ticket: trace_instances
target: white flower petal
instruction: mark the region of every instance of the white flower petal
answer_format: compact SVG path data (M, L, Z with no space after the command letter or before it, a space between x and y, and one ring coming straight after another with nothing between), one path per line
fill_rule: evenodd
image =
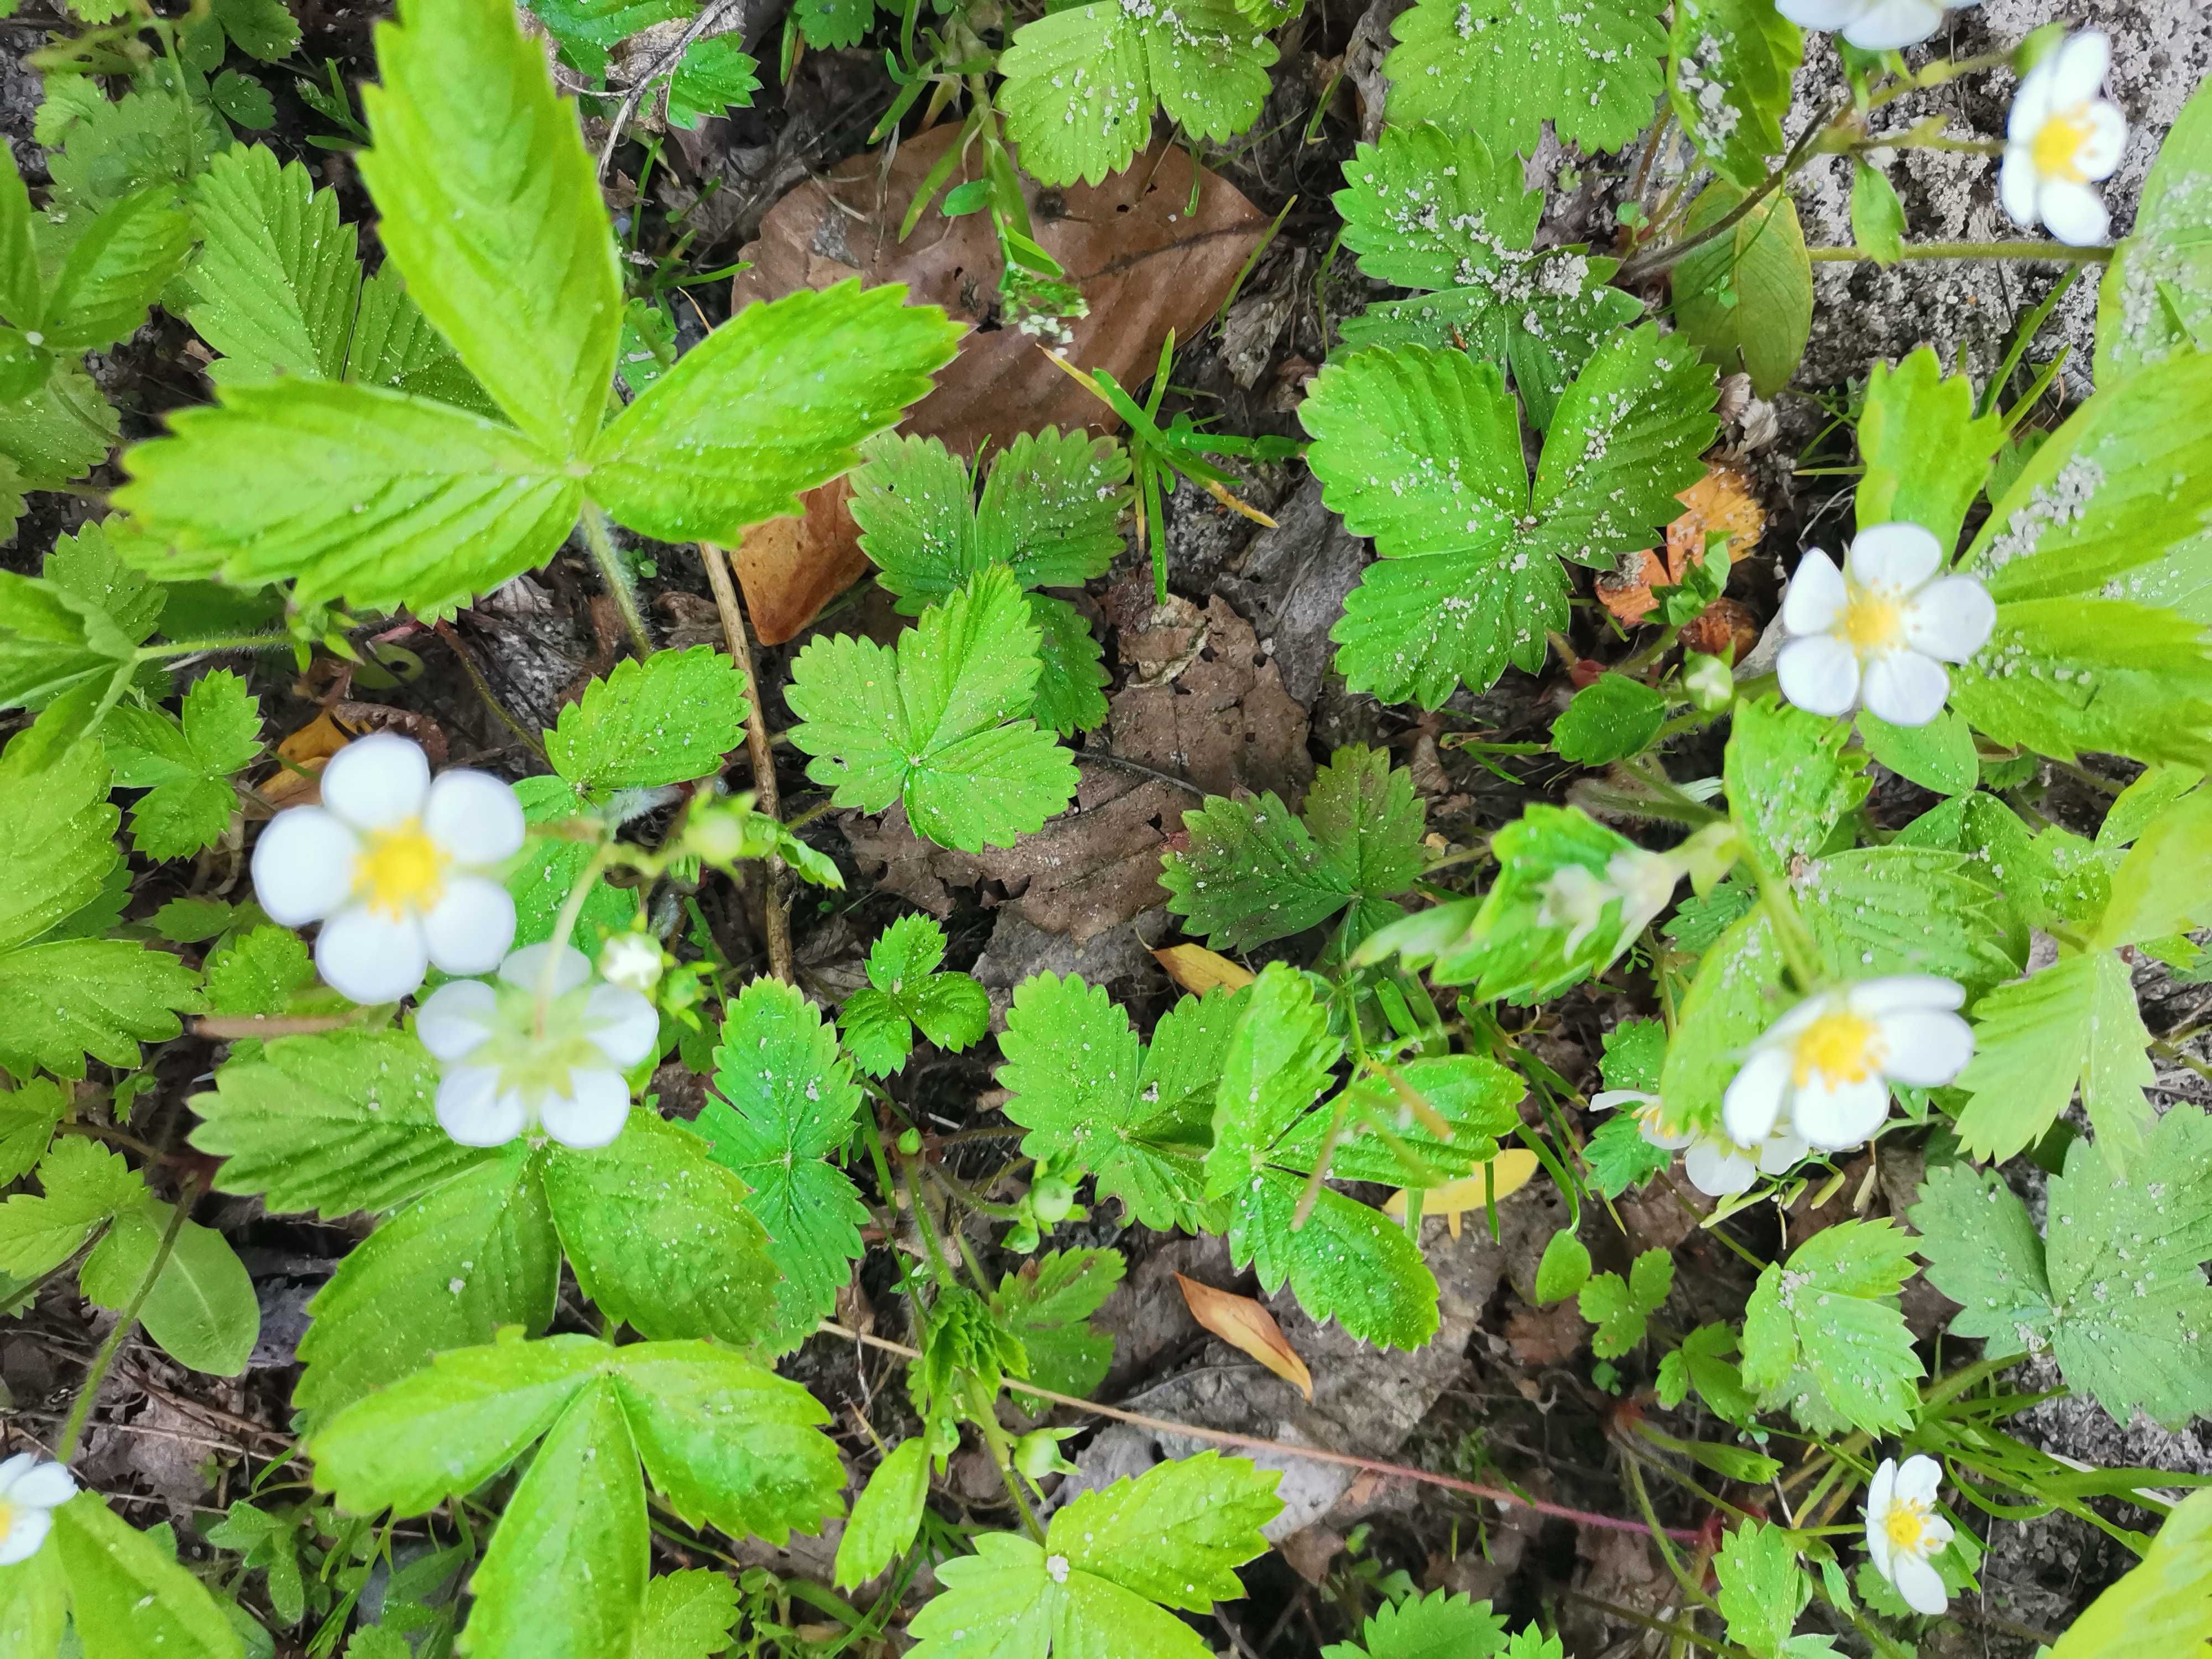
M377 732L349 742L328 761L319 777L321 805L355 829L363 830L385 828L420 816L429 785L429 764L419 744L390 732Z
M434 1058L444 1062L461 1060L488 1040L497 1027L498 998L494 988L480 980L456 980L440 988L421 1003L416 1013L415 1029L417 1038Z
M1910 592L1929 580L1941 566L1943 553L1936 537L1921 525L1895 520L1862 531L1846 553L1846 573L1862 585Z
M1975 1047L1970 1026L1954 1012L1913 1012L1888 1014L1877 1023L1887 1050L1881 1067L1887 1078L1912 1086L1933 1087L1948 1084L1960 1074L1972 1057Z
M0 1499L5 1499L12 1491L14 1483L38 1462L37 1455L28 1452L21 1452L0 1462Z
M1908 974L1879 976L1857 981L1847 988L1846 1000L1850 1011L1866 1018L1875 1019L1890 1013L1917 1010L1955 1011L1964 1006L1965 991L1957 982L1936 975Z
M583 1017L586 1035L613 1066L623 1070L637 1065L658 1051L659 1018L652 1002L635 990L602 982L590 992Z
M1777 0L1777 8L1784 16L1807 28L1833 32L1855 21L1867 9L1868 0Z
M629 1088L617 1072L580 1068L569 1073L570 1097L550 1097L541 1107L541 1119L549 1135L571 1148L587 1150L605 1146L619 1136L630 1107Z
M1684 1172L1693 1187L1710 1197L1729 1197L1747 1191L1757 1178L1757 1167L1753 1158L1734 1146L1717 1139L1704 1139L1689 1146L1684 1156Z
M1812 1146L1832 1152L1856 1146L1869 1139L1888 1115L1890 1096L1887 1082L1878 1074L1832 1085L1818 1072L1806 1084L1793 1090L1790 1101L1790 1122Z
M1894 1491L1896 1498L1916 1502L1932 1506L1939 1493L1942 1477L1942 1465L1936 1458L1916 1453L1897 1466Z
M69 1501L80 1489L69 1468L58 1462L34 1461L33 1467L18 1476L6 1492L7 1503L49 1510Z
M1757 1162L1759 1172L1769 1175L1780 1175L1793 1168L1808 1155L1810 1145L1791 1127L1778 1126L1759 1147Z
M1860 687L1860 669L1857 659L1845 642L1826 633L1792 640L1779 653L1775 667L1782 694L1792 703L1814 714L1838 716L1850 711L1856 702Z
M484 876L460 875L449 878L439 902L422 919L429 958L442 972L457 975L486 974L501 965L511 945L517 924L514 900L505 887Z
M1984 585L1972 575L1954 574L1932 581L1913 596L1904 618L1905 642L1913 650L1936 659L1954 663L1968 661L1987 641L1994 625L1996 605Z
M420 920L410 915L392 920L363 905L356 904L343 908L322 925L314 951L315 966L325 983L355 1002L367 1006L394 1002L420 988L427 974L429 959Z
M1783 602L1781 615L1786 631L1794 635L1824 634L1838 622L1848 602L1848 592L1841 572L1822 550L1808 550L1793 574Z
M1915 727L1929 725L1942 713L1950 687L1947 670L1932 658L1907 649L1883 653L1865 664L1863 696L1866 708L1881 719L1899 726Z
M2100 100L2092 104L2087 112L2091 131L2075 152L2075 164L2088 181L2102 181L2116 171L2124 153L2129 131L2128 122L2121 111L2111 102Z
M525 946L510 953L500 968L500 977L510 985L535 993L538 988L547 955L552 948L550 941ZM561 996L582 986L591 977L591 962L580 951L572 946L565 947L553 981L551 994Z
M2064 179L2043 179L2038 198L2038 211L2044 224L2058 241L2078 246L2096 245L2104 240L2109 228L2109 213L2099 191L2091 185Z
M2111 40L2103 32L2092 29L2073 34L2047 55L2049 96L2053 106L2063 109L2093 100L2103 86L2111 62Z
M1723 1115L1729 1137L1741 1146L1756 1146L1764 1141L1780 1120L1790 1083L1791 1058L1784 1048L1763 1047L1750 1056L1729 1084L1723 1096Z
M1824 994L1806 998L1774 1022L1759 1041L1759 1047L1786 1046L1787 1040L1807 1028L1825 1014L1832 1011L1836 1001L1832 995Z
M1921 1556L1899 1550L1893 1555L1891 1578L1900 1595L1917 1613L1930 1617L1942 1614L1948 1608L1948 1596L1939 1573Z
M2050 115L2052 106L2051 58L2049 53L2023 77L2008 111L2006 134L2008 143L2027 149Z
M1884 1459L1870 1481L1864 1513L1866 1521L1865 1546L1878 1571L1886 1579L1891 1578L1891 1550L1887 1534L1887 1519L1893 1503L1896 1468L1894 1460Z
M487 867L501 863L521 848L526 834L523 810L512 786L487 772L459 768L441 774L429 787L422 813L424 830L459 864Z
M441 1080L435 1098L435 1112L441 1126L459 1145L483 1147L502 1146L514 1139L527 1127L529 1113L519 1092L500 1090L500 1073L493 1067L461 1066L448 1070Z
M0 1565L12 1565L33 1557L45 1542L52 1526L51 1512L44 1508L27 1506L15 1510L4 1534L0 1534Z
M255 896L271 920L283 926L296 927L323 918L342 905L351 892L360 843L356 833L333 814L318 806L301 806L279 812L260 833L252 855L252 870Z
M2003 153L1999 171L1999 191L2001 203L2008 216L2018 225L2031 228L2040 223L2036 207L2041 180L2027 143L2009 144Z
M1877 52L1903 49L1929 39L1942 24L1945 8L1936 0L1876 0L1862 16L1841 31L1845 40L1864 51Z
M1590 1097L1590 1106L1596 1109L1613 1109L1622 1108L1634 1108L1652 1103L1659 1098L1656 1095L1640 1091L1622 1089L1600 1091Z

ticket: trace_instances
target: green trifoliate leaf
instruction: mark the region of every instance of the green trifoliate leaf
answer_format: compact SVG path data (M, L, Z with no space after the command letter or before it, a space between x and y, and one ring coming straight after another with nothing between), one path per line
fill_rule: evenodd
M302 604L335 600L371 609L453 607L545 561L574 528L583 494L562 461L510 427L426 399L356 384L289 380L226 387L217 405L173 415L171 436L134 448L128 463L132 479L114 498L155 540L174 549L155 569L164 580L210 576L247 586L290 579Z
M1954 546L1966 515L1988 480L1990 463L2004 434L2002 418L1994 413L1976 418L1972 380L1963 374L1946 379L1933 349L1923 346L1892 368L1878 362L1871 368L1856 437L1865 469L1856 494L1856 524L1860 532L1881 523L1905 520L1927 528L1947 551Z
M2212 95L2200 87L2168 129L2144 182L2131 234L2121 241L2106 268L2099 295L2096 322L2095 379L2104 387L2139 368L2212 349Z
M1638 1255L1626 1279L1613 1273L1597 1273L1580 1288L1577 1306L1582 1316L1598 1327L1592 1338L1593 1351L1601 1359L1621 1357L1643 1341L1650 1316L1659 1309L1671 1291L1674 1275L1673 1260L1664 1249L1653 1249Z
M1376 1212L1323 1184L1315 1189L1311 1212L1297 1225L1319 1138L1308 1122L1342 1049L1307 977L1274 963L1250 988L1224 1055L1214 1109L1214 1143L1206 1159L1207 1192L1231 1206L1228 1237L1234 1266L1253 1265L1262 1289L1271 1294L1288 1281L1301 1307L1318 1322L1337 1318L1349 1334L1380 1346L1413 1348L1433 1335L1437 1322L1436 1283L1407 1233Z
M519 947L550 939L564 904L591 862L592 849L587 843L550 836L529 840L507 876L507 885L517 905L515 943ZM606 936L629 929L642 913L642 894L639 890L616 888L596 879L580 913L570 942L596 961ZM533 826L572 817L580 806L574 787L558 777L523 778L514 787L527 823Z
M127 525L117 519L88 523L73 534L59 537L46 557L42 573L46 580L79 605L101 612L131 645L141 644L155 632L169 595L163 587L151 581L123 558L116 544L129 534Z
M69 1115L72 1103L70 1095L52 1079L33 1078L0 1093L0 1185L10 1183L26 1175L46 1152L58 1124Z
M357 163L380 213L379 236L416 301L533 447L562 463L589 448L606 404L621 319L621 281L611 231L574 111L556 95L541 46L525 38L505 0L412 0L377 33L379 84L363 84L361 97L374 140Z
M1302 817L1293 815L1271 791L1253 800L1211 797L1200 810L1184 814L1189 847L1164 855L1161 880L1172 910L1188 918L1189 932L1205 933L1217 949L1244 949L1304 930L1352 906L1352 932L1359 936L1399 913L1392 900L1409 889L1424 867L1425 810L1405 769L1392 769L1387 752L1355 745L1338 750L1316 776Z
M44 1192L38 1195L18 1194L0 1203L0 1271L21 1280L34 1280L66 1260L116 1212L144 1202L144 1182L120 1156L82 1138L64 1137L40 1160L36 1174Z
M59 354L104 349L134 331L146 319L148 310L188 258L193 238L192 222L174 203L174 191L158 186L127 197L103 210L78 231L46 296L45 319L40 329L46 349Z
M1025 1264L1018 1273L1005 1275L990 1300L991 1310L1020 1340L1029 1360L1028 1378L1038 1385L1066 1395L1085 1396L1103 1380L1111 1364L1115 1338L1092 1328L1088 1321L1122 1280L1127 1266L1120 1252L1104 1248L1052 1251Z
M496 405L406 292L397 268L388 264L362 283L345 366L345 379L384 389L402 392L495 418L499 412Z
M1923 1371L1898 1304L1897 1291L1911 1271L1912 1241L1887 1221L1840 1223L1813 1236L1783 1262L1767 1266L1748 1302L1742 1340L1744 1381L1764 1394L1767 1408L1788 1405L1802 1422L1839 1419L1873 1435L1895 1431L1911 1425L1919 1401L1914 1382Z
M2212 1576L2212 1494L2197 1492L2175 1507L2142 1559L2094 1601L2051 1649L2052 1659L2100 1659L2100 1656L2132 1651L2184 1653L2212 1642L2212 1600L2204 1590Z
M1242 1002L1237 994L1184 998L1160 1021L1149 1049L1134 1035L1125 1010L1099 988L1046 972L1017 987L1000 1043L1006 1059L997 1079L1010 1094L1004 1109L1009 1120L1029 1131L1021 1146L1028 1156L1096 1176L1101 1198L1119 1198L1146 1226L1218 1231L1218 1213L1206 1200L1204 1168L1222 1060Z
M1238 15L1231 0L1185 0L1171 7L1145 0L1092 0L1036 18L1016 32L999 61L1005 80L999 100L1012 143L1021 150L1026 170L1047 185L1094 184L1128 167L1137 152L1150 143L1156 109L1197 138L1225 141L1252 124L1265 100L1278 49Z
M1716 1323L1701 1327L1685 1336L1680 1346L1663 1357L1655 1382L1658 1401L1670 1410L1680 1406L1692 1387L1707 1407L1728 1421L1747 1424L1755 1413L1758 1402L1744 1388L1740 1370L1730 1359L1736 1351L1735 1334L1728 1326Z
M282 1014L289 1009L295 994L315 983L316 975L307 945L290 929L271 925L254 928L210 955L205 963L208 1012L226 1016Z
M1677 320L1686 337L1721 374L1747 373L1756 394L1772 398L1789 383L1802 356L1811 330L1813 299L1811 269L1795 203L1787 191L1776 191L1719 236L1684 256L1669 276ZM1693 235L1717 225L1744 200L1747 191L1719 179L1700 193L1684 223L1685 234Z
M855 1501L835 1559L835 1582L842 1588L854 1589L881 1571L911 1546L919 1529L928 1494L930 1460L927 1439L915 1436L901 1442L885 1455Z
M988 1024L990 1003L983 988L967 974L938 971L945 952L944 929L927 916L906 916L893 922L872 945L866 965L870 984L851 994L840 1013L846 1044L860 1069L879 1079L902 1068L910 1053L915 1028L938 1046L957 1053L981 1037Z
M1326 1154L1331 1178L1426 1187L1467 1176L1496 1153L1498 1141L1518 1126L1517 1104L1525 1094L1525 1085L1509 1069L1480 1054L1456 1054L1418 1058L1395 1068L1392 1076L1372 1073L1356 1079L1335 1103L1297 1119L1273 1146L1273 1160L1294 1170L1310 1171ZM1332 1146L1328 1143L1330 1124L1340 1107L1345 1115ZM1427 1115L1416 1117L1408 1094L1419 1101ZM1440 1139L1437 1121L1449 1132Z
M1234 1569L1267 1548L1259 1528L1279 1511L1275 1473L1206 1453L1158 1466L1140 1478L1084 1494L1054 1515L1042 1547L1011 1534L981 1534L975 1553L939 1565L940 1592L909 1626L920 1641L913 1659L987 1659L993 1655L1042 1656L1047 1652L1144 1654L1150 1659L1199 1659L1211 1650L1163 1607L1207 1613L1215 1602L1243 1595Z
M240 1639L213 1596L197 1577L177 1562L171 1549L116 1516L94 1492L83 1492L53 1511L51 1541L33 1561L51 1553L58 1559L59 1576L66 1581L76 1638L86 1659L138 1659L155 1652L168 1659L242 1659Z
M799 494L836 477L855 463L861 441L889 427L931 388L930 374L951 359L960 331L937 307L905 305L906 289L897 284L863 289L857 280L746 307L686 355L601 433L593 451L590 492L620 523L658 539L733 542L752 524L799 513Z
M1432 121L1449 128L1472 127L1496 150L1534 154L1543 121L1551 119L1560 138L1589 149L1619 149L1646 125L1662 88L1661 66L1667 40L1650 0L1600 0L1571 7L1564 0L1420 0L1393 25L1398 45L1382 66L1390 81L1388 118L1398 125Z
M1582 766L1601 766L1641 753L1655 740L1666 718L1667 699L1650 687L1623 674L1607 672L1577 694L1553 728L1553 748L1562 759Z
M1730 1640L1764 1659L1784 1652L1812 1588L1797 1565L1796 1555L1786 1531L1754 1521L1729 1534L1714 1561L1718 1581L1718 1601Z
M2100 947L2125 946L2193 930L2212 920L2212 792L2199 788L2185 795L2148 823L2112 876L2110 898L2092 941Z
M688 1569L653 1578L647 1583L634 1638L633 1659L706 1659L727 1649L738 1613L738 1587L721 1571L708 1569Z
M39 1068L68 1079L84 1077L88 1056L111 1066L133 1069L141 1062L140 1042L164 1042L181 1032L178 1012L196 1009L200 1000L194 975L173 957L127 940L66 939L22 947L0 955L0 1066L21 1076Z
M246 1267L220 1232L186 1220L176 1237L171 1255L145 1298L139 1313L147 1334L173 1358L192 1370L228 1377L242 1374L260 1331L260 1310ZM118 1312L130 1303L154 1263L174 1206L148 1199L121 1210L80 1270L80 1285L89 1300Z
M1964 1306L1953 1328L1991 1340L1990 1353L2050 1351L2070 1389L2090 1394L2120 1423L2137 1409L2170 1428L2212 1409L2212 1381L2197 1358L2212 1308L2201 1264L2212 1255L2212 1118L2193 1106L2176 1105L2158 1121L2123 1172L2103 1146L2077 1139L2069 1151L2064 1173L2049 1182L2045 1239L2037 1242L2023 1204L2002 1182L1964 1169L1935 1172L1911 1215L1932 1283Z
M1845 750L1850 727L1771 698L1737 705L1724 762L1725 789L1739 832L1770 874L1787 874L1796 859L1819 853L1840 822L1863 801L1869 786L1863 775L1864 757Z
M339 1031L271 1040L250 1058L233 1059L216 1070L214 1090L192 1096L190 1104L201 1121L190 1137L198 1151L224 1159L216 1183L223 1192L260 1195L273 1212L313 1212L332 1220L357 1211L388 1211L481 1163L498 1161L501 1155L459 1146L437 1125L434 1108L437 1067L413 1036L398 1032Z
M1975 1004L1976 1052L1957 1084L1972 1096L1956 1125L1961 1143L1972 1155L2002 1162L2038 1139L2069 1106L2079 1085L2084 1107L2110 1158L2121 1165L2156 1116L2142 1091L2157 1081L2146 1052L2151 1040L2140 1016L2128 966L2107 950L2064 958L2021 981L2001 985Z
M791 732L794 744L813 757L809 778L834 788L836 805L877 813L902 800L914 830L942 845L971 852L1035 831L1073 797L1077 775L1066 753L1027 717L1039 672L1036 631L1012 572L994 566L931 611L890 649L843 635L811 643L793 664L787 700L803 722Z
M156 860L185 857L216 843L228 829L238 802L229 778L257 757L261 749L258 704L235 674L221 669L203 676L185 693L179 720L154 710L120 708L109 716L104 735L117 785L149 790L131 810L132 845L137 852Z
M1355 689L1437 707L1461 682L1486 688L1510 661L1533 672L1566 614L1567 584L1558 558L1608 568L1619 554L1648 546L1680 510L1673 494L1700 477L1699 454L1717 429L1711 410L1717 392L1711 373L1650 328L1620 334L1588 362L1556 408L1532 489L1524 467L1516 410L1495 367L1455 350L1441 354L1414 347L1358 351L1325 368L1300 416L1314 441L1309 460L1350 530L1375 538L1380 560L1365 573L1332 635L1341 647L1337 664Z
M203 246L190 281L194 297L185 313L195 330L222 356L210 377L232 383L289 374L325 380L343 379L362 281L355 227L343 222L335 190L316 190L305 167L296 161L280 167L273 150L247 144L219 155L195 185L192 209Z
M1110 679L1103 665L1102 648L1085 617L1066 600L1033 592L1027 596L1032 620L1040 632L1040 675L1032 711L1040 724L1065 737L1103 724L1109 710L1103 690Z
M779 981L762 978L747 986L730 1008L715 1057L714 1090L696 1121L715 1160L736 1171L750 1188L742 1202L766 1230L768 1255L781 1274L775 1288L774 1346L780 1350L797 1346L828 1316L864 1248L859 1230L867 1213L852 1182L830 1161L849 1140L862 1098L821 1009Z
M42 385L26 397L0 402L0 453L15 469L8 490L54 489L79 478L106 460L119 436L119 417L84 368L71 358L55 358Z
M40 710L67 693L82 689L101 697L117 696L131 672L136 645L103 609L53 581L0 572L0 706Z
M578 701L565 708L546 741L547 754L556 770L582 794L676 783L713 775L726 754L743 745L748 708L743 672L712 647L702 645L682 651L663 650L645 659L626 659L605 678L592 681Z
M1722 176L1747 189L1759 187L1786 146L1780 120L1790 106L1794 75L1803 57L1803 38L1797 26L1781 16L1767 0L1680 0L1674 10L1668 44L1668 83L1674 111L1699 151Z
M695 40L686 48L670 80L665 113L672 126L690 131L702 117L721 117L731 107L750 107L759 88L757 61L740 49L738 35L731 34Z
M1486 1600L1478 1601L1443 1589L1383 1604L1366 1620L1358 1643L1334 1644L1322 1650L1322 1659L1493 1659L1505 1652L1505 1626Z

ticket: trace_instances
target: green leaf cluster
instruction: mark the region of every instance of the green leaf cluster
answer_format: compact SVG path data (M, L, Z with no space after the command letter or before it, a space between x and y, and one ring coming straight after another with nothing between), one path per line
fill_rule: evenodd
M23 1562L0 1568L0 1642L13 1659L57 1659L64 1653L88 1659L138 1659L155 1652L176 1659L243 1659L244 1646L222 1605L158 1537L134 1528L109 1510L96 1493L83 1492L52 1510L52 1529L46 1544Z
M1668 38L1651 0L1419 0L1394 23L1397 46L1382 65L1391 84L1386 111L1395 125L1433 122L1451 129L1473 128L1495 151L1534 154L1543 121L1550 120L1560 139L1592 150L1620 149L1647 125L1662 88L1662 64Z
M1786 1407L1814 1432L1833 1432L1846 1425L1878 1436L1909 1427L1919 1406L1916 1381L1923 1372L1898 1303L1898 1291L1911 1273L1912 1239L1888 1221L1851 1221L1827 1227L1797 1247L1785 1262L1770 1263L1762 1272L1747 1307L1742 1334L1741 1379L1760 1395L1763 1409Z
M902 1069L911 1052L915 1029L938 1047L958 1053L983 1036L989 1020L989 1000L982 987L967 973L939 971L947 947L943 928L928 917L911 915L898 919L874 942L866 963L869 984L854 991L841 1010L840 1023L846 1045L859 1069L880 1079Z

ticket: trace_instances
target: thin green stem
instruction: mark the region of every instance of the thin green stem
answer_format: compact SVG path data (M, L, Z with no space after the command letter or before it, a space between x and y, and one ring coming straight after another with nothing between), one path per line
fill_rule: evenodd
M628 575L613 545L605 516L595 504L585 503L580 519L586 543L600 570L605 586L615 600L640 659L650 657L654 648Z
M2008 47L1960 59L1939 59L1923 67L1918 72L1904 77L1869 98L1868 110L1878 108L1916 91L1943 85L1970 73L2010 65L2015 49Z
M614 847L610 841L596 849L569 891L556 918L535 993L535 1024L538 1036L544 1036L551 1003L556 994L561 963L587 899L614 857Z
M2022 239L1985 242L1930 242L1905 244L1898 258L1906 261L1958 260L1981 258L2002 259L2062 264L2091 264L2109 261L2115 250L2109 244L2078 246L2043 240ZM1814 263L1874 262L1875 256L1861 246L1853 246L1808 248L1806 256Z
M144 1304L153 1287L168 1263L191 1207L204 1189L205 1177L196 1174L186 1180L148 1268L96 1354L74 1401L56 1449L56 1461L67 1464L75 1455L92 1407L122 1346L137 1326Z
M138 647L133 654L135 661L155 661L186 655L234 651L289 648L296 642L289 633L228 636L169 642Z

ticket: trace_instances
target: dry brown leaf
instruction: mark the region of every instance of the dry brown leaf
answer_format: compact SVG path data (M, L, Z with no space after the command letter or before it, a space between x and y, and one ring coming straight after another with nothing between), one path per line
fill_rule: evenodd
M1499 1202L1527 1185L1540 1166L1534 1153L1522 1148L1507 1148L1464 1177L1424 1192L1422 1218L1443 1218L1452 1239L1460 1238L1466 1212L1483 1210L1492 1196ZM1383 1205L1384 1213L1402 1223L1407 1212L1407 1194L1402 1189L1394 1193Z
M884 175L878 156L863 153L792 190L763 220L757 239L739 251L752 265L733 279L732 309L860 276L866 283L905 283L915 302L937 304L975 330L904 426L970 457L986 438L999 445L1046 425L1110 432L1119 427L1107 409L1056 368L1030 334L994 327L999 247L986 214L949 219L930 209L904 244L896 234L917 188L958 135L958 124L945 124L902 145ZM1212 317L1268 227L1267 216L1218 175L1197 168L1183 148L1163 143L1103 184L1048 191L1024 181L1038 242L1068 270L1089 304L1089 316L1074 322L1067 360L1132 385L1148 378L1169 331L1187 341ZM866 569L838 485L810 493L805 520L755 528L739 550L739 577L763 643L790 639L826 600ZM955 168L947 186L981 176L980 149ZM1197 211L1186 213L1196 178Z
M1297 1386L1310 1401L1313 1397L1312 1376L1305 1363L1291 1346L1273 1316L1258 1301L1214 1288L1178 1273L1174 1278L1195 1321L1209 1332L1255 1359L1272 1372Z
M392 730L421 744L434 768L444 763L449 747L441 728L426 715L385 705L347 701L337 703L280 741L276 748L280 766L256 787L258 793L275 809L319 802L319 775L328 759L351 740L374 731Z
M1201 996L1216 988L1235 990L1252 983L1255 976L1249 970L1202 945L1188 943L1152 951L1152 954L1176 984L1190 994Z
M1741 561L1759 545L1766 521L1750 476L1740 468L1716 463L1703 479L1677 495L1685 509L1668 527L1664 560L1651 550L1621 556L1617 569L1597 578L1596 592L1609 611L1624 623L1638 623L1654 607L1653 586L1679 584L1692 562L1702 563L1706 534L1727 534L1731 564Z

